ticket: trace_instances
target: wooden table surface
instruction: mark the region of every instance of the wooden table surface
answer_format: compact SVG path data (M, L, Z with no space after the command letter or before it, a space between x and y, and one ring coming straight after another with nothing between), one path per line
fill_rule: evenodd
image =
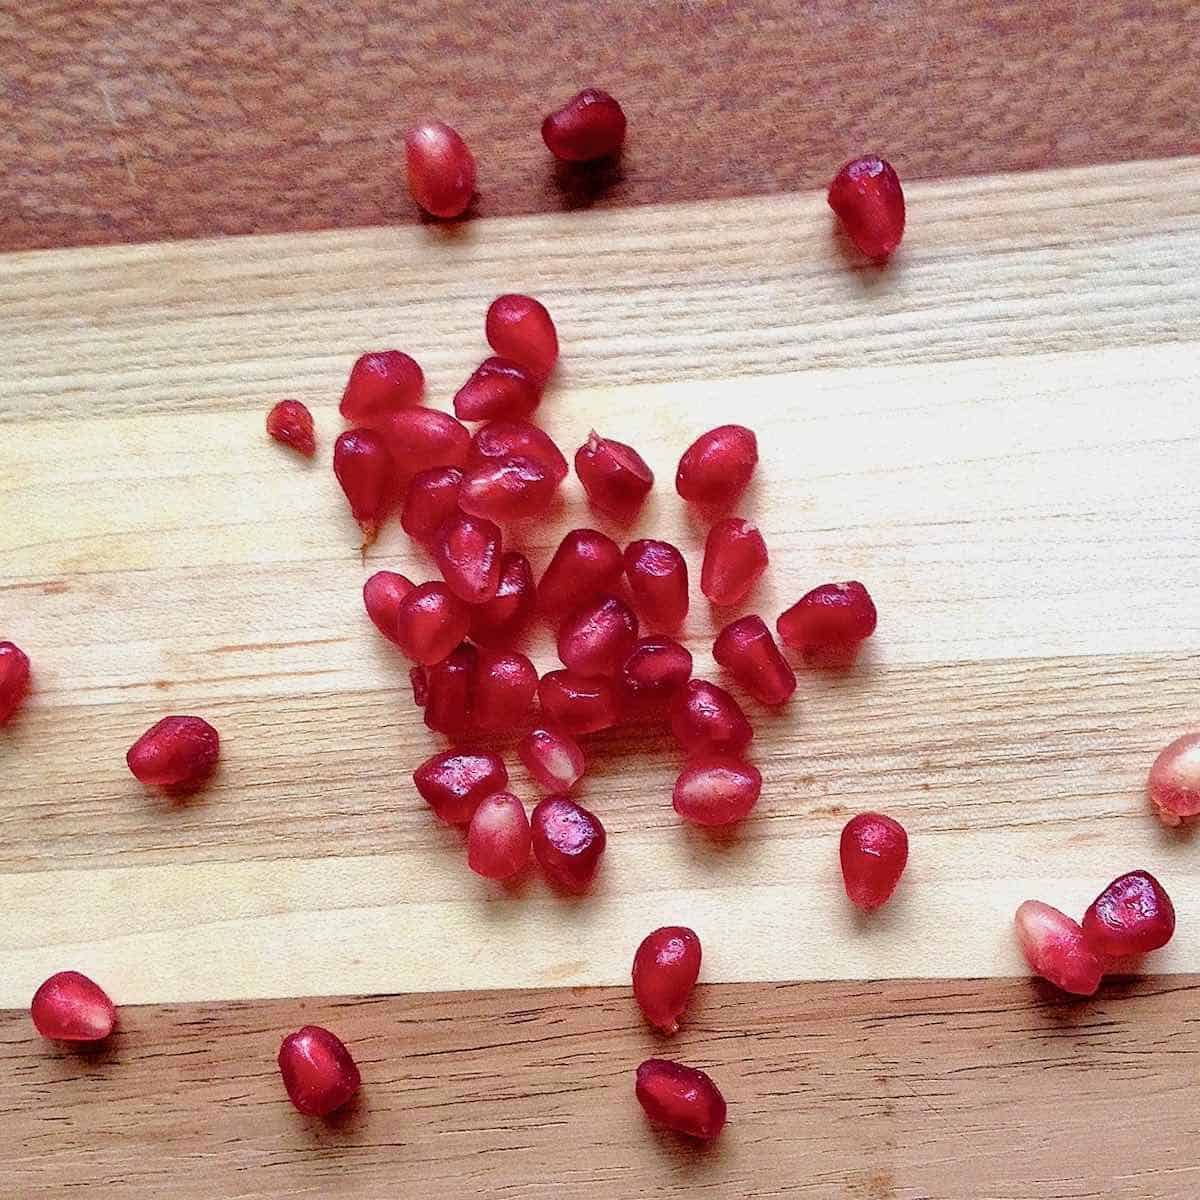
M39 3L0 19L0 631L32 654L37 690L0 739L0 1006L1 1195L242 1198L476 1195L623 1200L694 1196L973 1200L1195 1196L1199 884L1193 840L1157 825L1142 792L1153 753L1197 721L1196 350L1200 335L1200 160L1195 136L1197 13L1191 4L910 3L486 5ZM499 290L533 291L555 312L565 356L538 419L567 448L594 426L641 448L660 480L638 528L679 541L696 577L704 532L669 486L681 448L731 414L758 430L763 465L742 509L763 526L773 566L752 607L768 616L825 578L864 578L880 603L880 632L852 673L803 672L796 700L779 716L753 710L765 795L738 836L714 841L680 825L668 805L677 756L658 734L631 728L593 738L583 800L606 820L611 846L593 895L566 903L535 881L504 891L469 875L458 835L435 825L408 777L437 744L408 702L406 668L364 620L358 590L371 569L433 574L393 523L364 563L327 463L341 384L356 353L386 344L410 349L427 369L430 402L442 406L484 351L481 314ZM1015 903L1033 894L1077 913L1113 875L1139 865L1159 873L1177 901L1181 933L1137 978L1073 1003L1025 979L1008 928ZM834 234L820 187L844 157L868 146L884 150L909 182L909 234L888 270L865 269ZM404 125L431 110L461 126L481 159L477 218L452 228L417 221L395 151ZM684 1032L668 1043L644 1029L625 986L636 941L663 922L690 922L705 941L705 982ZM225 753L214 785L185 806L156 801L127 775L124 749L165 712L201 712L221 728ZM730 1099L730 1129L703 1152L648 1129L632 1097L632 1068L655 1052L710 1069ZM607 86L627 104L632 134L620 167L596 179L553 169L535 132L540 113L585 81ZM302 1120L285 1102L273 1062L281 1034L310 1020L337 1030L363 1066L362 1099L330 1123ZM892 811L911 829L913 862L894 904L867 922L848 914L836 870L837 832L863 807ZM36 983L67 965L94 975L122 1006L119 1033L90 1053L43 1044L24 1011ZM264 410L287 394L314 408L322 451L310 467L265 440ZM565 528L594 520L572 480L553 519L515 534L539 569ZM685 629L702 675L722 620L697 594ZM546 668L552 649L539 629L528 650Z

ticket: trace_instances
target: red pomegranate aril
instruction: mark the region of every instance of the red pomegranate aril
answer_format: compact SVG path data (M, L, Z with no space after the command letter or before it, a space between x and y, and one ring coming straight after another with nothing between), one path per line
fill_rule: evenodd
M621 717L621 706L614 682L607 677L585 677L568 670L548 672L539 682L538 694L542 709L547 717L561 725L571 734L578 735L600 731L616 725Z
M466 143L454 128L442 121L430 120L412 127L405 135L405 142L409 193L421 209L435 217L450 219L461 216L471 204L476 184L476 166L474 158Z
M587 766L584 753L577 743L566 731L547 724L535 726L518 745L518 754L526 768L540 786L553 793L567 793L582 777Z
M217 730L204 719L194 716L170 716L160 720L138 738L127 752L126 761L131 773L144 785L182 792L196 788L208 779L215 769L219 756L219 736Z
M875 156L866 156L849 161L839 171L829 187L828 202L854 245L866 256L877 261L886 260L900 244L905 226L905 201L900 181L893 167L886 161Z
M834 655L853 656L861 642L874 632L877 622L876 608L866 588L857 581L825 584L811 590L777 619L777 631L782 642L809 657Z
M526 367L543 380L550 374L557 360L559 351L555 325L546 308L537 299L519 294L505 294L496 298L489 307L485 321L485 333L488 342L497 355L514 361Z
M1178 825L1183 820L1200 815L1200 731L1183 735L1172 742L1157 756L1151 768L1148 783L1148 795L1161 821L1168 826Z
M472 468L493 461L500 461L516 458L527 458L539 462L560 484L569 473L566 459L548 434L530 422L518 420L493 420L480 427L471 438L467 462Z
M1028 900L1018 907L1014 920L1017 937L1023 954L1033 972L1067 993L1090 996L1098 989L1103 973L1102 963L1088 945L1080 925L1060 911L1040 901Z
M385 441L393 461L396 481L402 485L420 471L437 466L463 467L466 463L471 443L470 432L455 417L439 410L425 407L409 407L383 416L374 426Z
M451 737L461 737L472 730L474 703L478 663L478 651L468 643L462 643L444 659L426 668L426 702L424 706L424 721L428 728Z
M595 530L585 528L570 531L564 537L538 584L537 599L540 610L549 615L565 615L578 609L615 586L623 569L622 553L616 542L606 535Z
M542 384L539 378L521 364L499 356L493 356L484 360L457 392L453 400L455 416L463 421L489 421L497 419L525 419L538 407L542 392Z
M418 792L442 821L452 825L467 825L481 801L488 796L506 790L508 783L508 774L503 762L496 754L472 748L456 747L430 757L415 770L413 780Z
M645 623L656 630L673 631L682 624L689 607L687 565L680 551L670 543L652 539L642 539L629 543L623 555L624 567L636 608Z
M291 399L278 402L269 412L266 421L267 433L275 440L294 449L306 457L313 457L316 447L313 417L307 407L298 400Z
M414 704L417 707L423 708L428 703L428 692L429 688L427 667L418 665L410 669L409 675Z
M762 704L775 706L783 703L791 697L797 686L795 672L782 656L767 626L758 615L750 615L730 623L721 630L714 643L713 654L715 661L732 675L741 687Z
M371 425L393 411L419 403L424 389L424 377L422 369L412 357L396 349L363 354L353 366L339 406L340 415L349 422Z
M39 986L32 1000L30 1013L35 1028L42 1037L57 1041L80 1042L96 1042L108 1037L116 1023L116 1010L108 995L92 980L79 972L68 970L53 974Z
M625 444L599 435L593 430L584 445L575 453L575 469L591 505L596 510L620 522L629 522L637 515L653 485L653 473L637 451Z
M690 679L693 666L692 654L681 644L668 636L657 635L641 639L637 642L621 668L620 681L626 696L639 714L664 716L671 701Z
M469 468L464 478L459 502L463 511L498 522L525 519L539 515L550 506L558 487L558 481L535 459L513 457Z
M706 1073L671 1061L653 1058L640 1063L636 1076L636 1097L650 1121L679 1133L701 1140L713 1140L720 1134L726 1122L726 1103L719 1089Z
M363 585L363 598L367 614L375 626L388 640L395 642L397 622L401 602L415 588L412 582L399 573L385 570L374 573Z
M737 606L744 601L768 565L768 552L760 530L750 522L740 518L725 518L712 526L707 537L701 575L701 591L712 603L725 607Z
M531 567L527 559L519 553L510 551L503 554L500 566L500 577L495 595L488 601L472 607L470 619L470 634L473 640L482 645L510 644L513 638L524 626L532 615L536 605L536 591Z
M513 651L485 650L479 653L474 698L474 725L479 731L509 733L517 731L527 720L537 693L538 675L531 661L523 654Z
M22 705L30 689L30 662L28 656L12 641L1 641L0 646L0 726L9 721Z
M373 542L390 505L394 472L394 463L382 436L371 429L359 428L343 432L335 442L333 461L334 472L350 505L352 514L362 530L364 538L363 549Z
M558 631L557 648L560 659L568 669L584 676L615 675L635 646L639 631L638 618L623 601L613 595L602 595L570 614Z
M844 826L840 841L840 862L846 894L855 905L870 912L886 903L893 893L904 871L908 857L908 840L906 831L900 823L883 814L869 812L856 815Z
M1148 953L1166 945L1173 935L1176 921L1174 907L1164 888L1150 872L1139 870L1124 874L1108 885L1087 909L1082 922L1083 933L1089 947L1101 958L1117 958Z
M678 466L676 477L676 491L686 501L707 506L726 506L738 498L749 483L758 460L756 436L748 428L732 424L718 427L703 434L685 451Z
M284 1038L279 1051L277 1061L288 1097L295 1108L304 1115L324 1117L349 1102L361 1086L360 1072L345 1044L329 1030L309 1024Z
M509 879L524 869L530 858L532 838L530 824L523 805L518 798L507 792L501 792L483 799L471 819L468 834L468 864L471 870L482 877L495 880Z
M705 680L692 678L676 694L670 705L670 722L673 735L686 753L696 755L715 753L739 754L753 738L753 730L739 704L727 691Z
M394 640L405 655L416 663L427 666L437 663L449 655L467 636L470 620L470 609L439 580L419 585L401 599L396 615Z
M712 827L729 825L745 818L755 806L761 791L761 774L756 768L729 755L702 755L690 760L677 777L673 792L673 807L680 816L691 823Z
M420 544L428 546L442 525L457 512L464 471L456 467L442 466L419 471L409 482L401 514L401 525L408 534Z
M680 926L669 926L654 930L639 945L634 958L632 970L632 985L635 998L649 1024L670 1036L679 1030L679 1019L686 1009L701 968L702 952L700 940L692 929Z
M459 511L441 526L432 543L431 552L448 586L455 595L470 604L481 604L495 596L499 584L501 551L501 533L495 522Z
M556 158L571 163L587 162L614 155L621 150L626 131L626 117L620 104L604 90L585 87L560 108L546 116L542 125L542 137L547 147Z
M571 891L583 891L590 885L598 869L606 844L605 830L596 816L564 796L552 796L544 799L534 808L531 820L533 853L552 884Z

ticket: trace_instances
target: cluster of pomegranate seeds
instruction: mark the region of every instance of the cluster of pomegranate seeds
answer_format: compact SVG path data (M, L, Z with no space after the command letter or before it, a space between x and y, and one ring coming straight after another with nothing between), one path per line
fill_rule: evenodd
M496 354L524 366L541 380L547 379L556 364L559 351L556 327L547 309L535 298L518 294L505 294L496 298L489 307L485 320L485 334L489 344Z
M334 472L350 505L352 514L362 529L364 537L364 549L374 541L379 527L387 513L392 495L394 464L381 434L369 428L355 428L341 433L335 443L333 461Z
M621 576L623 565L622 551L612 539L599 531L585 528L570 531L565 535L538 583L537 594L538 606L543 613L551 616L568 614L601 594L612 590Z
M531 567L524 555L509 550L501 558L499 580L495 594L486 602L472 606L470 614L470 637L481 645L505 644L518 634L531 617L536 606L536 591Z
M703 434L685 451L678 465L676 476L676 490L685 501L704 506L725 507L740 497L752 477L758 458L756 437L752 431L742 426L730 424L718 427Z
M539 377L521 364L499 356L493 356L484 360L454 396L453 404L456 418L466 421L488 421L496 419L523 419L529 417L538 406L542 393L542 383Z
M617 154L621 148L626 134L626 117L620 104L608 93L596 88L587 88L580 91L559 109L546 116L542 125L542 137L547 147L556 158L571 163L587 162Z
M160 720L137 739L127 752L126 759L130 771L144 785L182 793L198 788L215 771L220 749L218 732L210 723L196 716L170 716Z
M795 672L782 656L767 626L758 615L750 615L730 623L720 631L713 645L714 659L755 699L764 705L777 706L789 699L797 687Z
M397 622L401 601L415 588L412 582L399 573L383 570L370 576L363 586L364 605L369 618L384 637L395 643Z
M1068 993L1089 996L1098 989L1103 973L1102 963L1088 944L1080 925L1058 909L1039 901L1029 900L1019 905L1014 920L1019 944L1030 967L1036 974Z
M1178 825L1184 820L1200 815L1200 733L1189 733L1176 739L1161 751L1151 767L1148 783L1148 795L1161 821L1168 826Z
M701 577L701 591L714 605L732 607L744 601L768 566L768 553L762 534L756 526L744 519L731 517L720 520L711 527L706 540Z
M1102 958L1117 958L1148 953L1164 946L1170 941L1175 929L1175 909L1167 893L1155 877L1146 871L1138 870L1121 875L1106 887L1086 911L1082 924L1084 936L1091 949Z
M38 1034L47 1039L72 1042L94 1042L107 1038L115 1026L116 1010L108 995L92 980L79 972L68 970L51 975L37 990L31 1004L31 1017Z
M583 676L569 670L547 672L539 681L538 696L542 710L547 718L559 724L570 733L576 735L598 732L615 726L621 718L622 706L615 682L611 678Z
M586 759L580 746L566 731L547 724L539 724L529 731L519 744L518 753L523 764L539 785L552 793L570 791L583 775L586 768Z
M490 520L459 511L442 524L432 542L432 553L447 585L456 596L470 604L482 603L494 597L499 584L502 546L500 528Z
M269 412L266 421L267 433L275 440L296 450L306 457L313 457L316 449L314 422L310 411L301 401L291 399L278 402Z
M668 542L651 539L642 539L629 543L624 552L624 568L634 602L642 618L652 628L672 633L682 624L689 610L688 575L686 563L680 551Z
M498 522L525 519L539 515L550 506L560 482L539 460L520 456L484 463L470 468L463 479L459 503L464 512Z
M443 583L433 581L416 586L399 600L396 613L393 639L405 655L416 663L426 666L435 664L449 655L467 636L471 618L470 608Z
M29 690L30 684L30 663L26 654L11 641L0 641L0 726L8 722L21 706Z
M680 817L693 824L712 827L726 826L742 820L752 811L761 793L762 775L755 767L727 754L703 754L691 757L677 778L673 792L673 807Z
M533 853L549 880L564 890L578 892L586 890L597 872L606 844L605 830L599 819L591 812L564 796L556 795L544 798L534 809L531 820Z
M665 718L671 701L690 679L693 665L692 654L680 643L664 634L639 639L621 667L620 682L632 714Z
M905 201L900 181L893 167L883 159L873 156L865 156L846 163L839 171L829 187L828 202L854 245L867 257L877 261L886 260L899 246L905 228Z
M452 466L441 466L420 471L411 478L406 491L401 514L401 527L418 543L427 547L431 545L437 532L457 511L463 479L463 470Z
M701 1140L712 1140L720 1134L726 1122L726 1102L712 1079L702 1071L666 1060L652 1058L645 1061L637 1068L635 1089L637 1098L648 1118L653 1122L679 1133Z
M354 363L339 406L340 415L351 423L371 425L399 409L419 403L424 389L424 374L416 359L395 349L364 354Z
M436 754L421 764L412 775L418 792L441 820L452 825L467 825L482 799L507 789L508 774L501 757L489 751L459 747Z
M634 612L618 597L605 594L578 609L560 625L557 640L558 657L569 670L585 676L615 675L634 648L639 634L639 622Z
M695 755L719 753L735 755L744 750L753 737L753 730L740 705L727 691L706 680L692 678L677 692L670 706L669 718L672 734L686 754Z
M868 812L854 816L844 827L840 841L840 862L846 894L854 905L871 912L888 901L896 888L907 864L909 850L907 832L899 822L883 814Z
M692 929L680 926L658 928L643 939L636 952L632 969L632 981L634 996L646 1019L651 1025L669 1035L678 1032L680 1018L686 1009L701 968L702 953L700 940Z
M861 643L875 631L877 620L876 608L866 588L856 580L851 582L825 584L811 590L777 619L777 631L782 642L810 657L825 655L852 655Z
M444 122L432 120L415 126L406 132L405 141L409 191L414 201L426 212L435 217L450 219L461 216L471 204L476 185L476 163L468 146L456 130Z
M619 522L630 522L636 517L653 485L654 474L637 451L625 444L599 435L593 430L587 440L576 453L574 462L576 473L593 508Z
M522 802L510 793L501 792L485 798L480 804L471 818L468 833L468 864L471 870L483 877L495 880L506 880L518 874L528 865L532 843L531 827Z
M281 1044L277 1061L286 1091L292 1104L301 1114L324 1117L343 1106L355 1095L361 1085L360 1071L346 1047L333 1033L321 1027L309 1025L287 1036Z

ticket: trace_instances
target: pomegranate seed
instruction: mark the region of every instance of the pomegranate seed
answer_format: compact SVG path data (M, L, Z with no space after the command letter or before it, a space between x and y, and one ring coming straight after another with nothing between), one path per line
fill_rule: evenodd
M508 644L516 633L526 624L535 607L536 595L531 567L527 559L517 552L507 552L501 557L499 583L495 595L489 600L471 609L470 634L473 640L483 645Z
M476 167L474 158L465 142L455 129L442 121L425 121L406 132L405 140L409 193L419 207L436 218L451 219L461 216L472 202L476 183Z
M747 816L756 804L761 791L761 773L754 767L728 755L713 754L697 757L688 762L677 778L673 792L673 807L682 818L695 824L706 826L724 826L741 820Z
M364 532L364 548L373 542L389 506L394 469L394 464L382 437L370 429L361 428L344 431L335 442L333 462L335 474L350 504L352 514Z
M30 689L30 663L26 654L11 641L1 641L0 646L0 725L7 723L21 706Z
M730 607L741 604L768 566L768 552L760 531L755 525L741 518L726 518L713 525L707 536L701 576L701 591L713 604Z
M577 735L601 731L617 724L621 716L621 706L613 681L604 677L585 677L568 670L547 672L539 682L538 694L542 709L548 718L559 723L571 734Z
M421 545L430 546L439 528L457 512L464 472L458 468L442 466L420 471L411 478L406 492L401 515L401 525L408 534Z
M1088 945L1099 957L1116 958L1147 953L1160 948L1170 941L1175 929L1175 911L1169 896L1155 877L1146 871L1138 870L1120 876L1107 886L1086 911L1081 927Z
M396 615L394 640L406 656L421 665L433 665L448 656L467 635L470 619L470 610L445 584L435 581L419 585L401 599Z
M379 631L391 641L395 642L397 621L401 602L415 586L402 574L384 570L374 574L364 583L363 592L364 604L369 617Z
M701 968L702 953L700 939L689 927L669 926L652 931L640 944L634 958L632 970L632 982L635 999L650 1024L670 1036L679 1030L679 1019L686 1009Z
M473 467L492 461L501 461L513 458L526 458L536 460L560 483L566 478L568 467L566 460L553 440L542 430L526 421L512 420L494 420L480 427L470 442L468 464Z
M413 697L414 705L423 708L428 702L428 667L418 665L411 668L409 675Z
M652 1058L645 1061L637 1068L636 1095L647 1117L653 1122L679 1133L702 1140L716 1139L726 1123L726 1103L719 1089L706 1073L671 1061Z
M537 594L538 607L547 614L558 615L575 611L614 587L623 569L622 552L614 541L603 533L587 528L572 530L566 534L539 582Z
M496 419L525 419L536 409L541 399L542 387L539 378L521 364L499 356L493 356L485 359L454 396L454 409L457 419L471 421L488 421Z
M908 856L908 840L906 831L900 823L883 814L869 812L855 815L843 828L840 843L840 860L846 894L853 903L864 910L871 911L883 905L892 895L904 871Z
M537 691L538 675L531 661L522 653L511 651L485 650L479 654L474 703L475 728L488 732L511 732L523 725L529 714Z
M369 425L392 412L419 402L424 388L424 375L418 363L407 354L394 350L363 354L353 365L338 411L347 421Z
M361 1084L360 1073L346 1046L333 1033L321 1027L308 1025L289 1035L282 1041L277 1061L288 1097L296 1109L303 1114L323 1117L346 1104L357 1092Z
M670 637L655 636L639 639L622 666L620 679L625 693L639 714L664 716L671 701L689 680L693 665L692 655L684 646Z
M637 617L623 601L613 595L602 595L595 600L577 610L563 622L558 633L557 648L560 659L569 670L585 676L615 674L632 651L637 639L639 630Z
M584 891L594 878L606 845L606 835L602 824L595 815L563 796L552 796L544 799L534 808L531 821L533 853L551 882L562 888L573 891Z
M624 568L635 604L648 626L672 632L681 625L689 610L687 565L680 551L670 543L651 539L630 542L624 553Z
M1029 900L1019 906L1015 915L1015 929L1023 953L1033 972L1067 993L1092 996L1098 988L1102 977L1102 963L1088 946L1080 925L1060 911L1040 901Z
M620 522L630 522L637 515L653 485L653 472L637 452L630 446L598 435L594 430L575 454L575 469L592 507Z
M481 801L488 796L504 790L508 784L508 774L501 759L496 754L471 748L458 747L436 754L421 764L412 775L418 792L442 821L452 825L467 825Z
M721 630L714 643L713 654L715 661L730 673L734 678L753 698L766 705L780 705L790 698L797 686L795 672L782 656L767 626L758 615L750 615L730 623Z
M142 784L183 793L197 788L214 772L219 754L219 734L213 726L201 718L193 716L169 716L157 722L138 738L127 752L126 759L130 771Z
M518 747L518 754L526 768L540 786L552 792L568 792L582 777L586 768L585 756L577 742L565 731L549 725L539 725L530 731L522 740Z
M497 355L510 359L530 369L537 377L544 379L549 375L558 358L558 341L554 323L545 307L533 297L516 294L504 294L494 300L488 310L485 323L486 339Z
M730 424L713 429L700 436L685 452L681 458L676 475L676 488L679 495L688 502L711 506L726 506L738 498L748 485L758 460L756 437L752 431L742 426Z
M31 1004L31 1017L37 1032L43 1037L51 1040L77 1042L93 1042L107 1038L115 1026L116 1010L108 995L93 981L81 973L69 970L55 973L38 987Z
M470 468L463 481L460 504L465 512L496 521L508 521L533 517L545 511L551 503L558 488L558 481L538 462L532 459L515 457Z
M428 728L452 737L460 737L471 731L478 662L478 653L474 646L464 642L443 660L426 668L426 703L424 707L424 721Z
M303 455L312 458L316 448L313 417L307 407L298 400L290 399L278 402L269 412L266 421L267 433L275 440L296 450Z
M1149 795L1160 819L1165 825L1178 825L1183 819L1200 815L1200 732L1181 736L1167 746L1155 759L1150 772L1148 784ZM3 709L0 704L0 721Z
M477 874L493 880L504 880L518 874L529 862L532 838L530 824L523 805L517 797L504 791L483 799L471 819L468 834L468 866Z
M875 631L877 620L876 608L865 587L858 581L822 585L810 591L777 619L777 631L784 644L799 650L806 656L853 656L860 643Z
M851 241L866 256L878 262L887 259L900 244L905 226L905 203L900 181L893 167L882 158L867 156L850 161L841 168L829 187L828 202L842 224Z
M419 471L436 466L464 467L471 442L469 431L451 415L436 409L421 407L409 407L391 413L380 419L375 426L387 445L394 465L396 481L403 484Z
M542 137L551 153L558 159L569 162L586 162L616 154L620 151L626 133L626 118L620 104L608 93L596 88L585 88L559 109L546 116L542 125Z
M501 532L491 520L459 512L443 524L435 536L431 552L449 588L460 598L472 604L482 603L495 596L499 583L501 551Z
M753 738L753 731L741 707L727 691L705 680L692 678L676 694L670 706L670 722L673 735L686 753L692 755L715 753L739 754Z

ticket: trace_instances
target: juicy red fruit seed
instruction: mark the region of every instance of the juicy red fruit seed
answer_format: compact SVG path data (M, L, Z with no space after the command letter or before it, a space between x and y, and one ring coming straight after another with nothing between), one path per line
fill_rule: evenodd
M491 520L460 512L444 523L435 536L432 546L432 554L448 586L455 595L470 604L482 603L494 597L499 584L501 552L501 532Z
M767 548L759 528L742 518L725 518L712 526L707 537L701 575L701 590L710 601L719 606L731 607L742 604L769 564Z
M649 627L672 632L681 625L687 614L689 605L687 565L680 551L670 543L652 539L643 539L632 542L626 547L623 558L625 571L636 608Z
M323 1117L346 1104L362 1086L360 1072L344 1043L331 1032L321 1027L309 1025L287 1036L280 1046L277 1062L290 1101L301 1114Z
M374 573L365 583L363 589L364 606L369 617L378 630L389 640L395 642L397 623L401 602L414 588L413 583L401 574L385 570Z
M528 368L540 379L545 379L551 372L558 358L558 341L554 323L545 307L533 297L517 294L505 294L496 298L489 307L485 322L485 330L487 341L497 355L514 361Z
M576 741L563 730L547 725L540 725L530 730L518 746L518 754L526 768L540 786L551 792L568 792L582 777L587 766L584 754Z
M8 722L21 706L27 696L30 685L30 662L26 654L11 641L1 641L0 646L0 726Z
M1087 944L1081 926L1060 911L1039 901L1029 900L1018 906L1014 920L1017 937L1024 956L1033 972L1067 993L1087 996L1094 994L1101 982L1103 970L1100 960Z
M298 400L290 399L278 402L269 412L266 421L267 433L275 440L296 450L303 455L311 458L315 453L316 446L313 417L307 407Z
M442 583L435 581L419 585L401 598L396 615L394 640L405 655L416 663L427 666L435 664L449 655L466 637L470 621L470 609Z
M557 637L557 648L560 659L568 669L584 676L613 675L618 671L634 648L639 630L637 617L623 601L613 595L602 595L595 600L577 610L562 623Z
M1106 887L1086 911L1082 924L1084 935L1089 946L1099 957L1116 958L1147 953L1165 946L1173 936L1176 921L1174 907L1164 888L1150 872L1139 870L1121 875Z
M480 427L470 440L467 463L473 467L492 461L501 461L514 458L528 458L537 461L561 484L569 472L566 459L548 434L530 422L518 420L493 420Z
M601 731L617 724L621 716L620 701L613 681L605 677L585 677L568 670L548 672L539 682L538 695L542 710L549 719L564 727L569 733L577 735Z
M31 1004L31 1018L38 1033L46 1039L75 1042L93 1042L107 1038L115 1026L116 1010L108 995L93 981L81 973L68 970L51 975L37 990Z
M138 738L127 752L126 761L131 772L142 784L181 792L196 788L211 776L219 758L219 736L217 730L204 719L194 716L170 716L160 720Z
M874 632L877 622L876 608L866 588L857 581L823 584L805 594L797 603L780 615L777 621L777 631L783 643L802 652L807 657L830 655L853 656L861 642Z
M1149 775L1148 794L1161 821L1168 826L1178 825L1183 820L1200 814L1200 732L1183 735L1172 742L1155 758Z
M476 729L486 732L514 732L524 724L529 715L537 691L538 675L531 661L523 654L514 651L484 650L479 653L474 698L474 720Z
M443 660L426 668L426 702L424 706L424 721L428 728L452 737L461 737L472 729L478 662L478 653L475 647L464 642Z
M694 824L713 827L728 825L742 820L752 811L760 795L762 783L761 773L754 767L728 755L703 755L690 760L678 776L673 791L673 807L682 818Z
M340 415L348 421L370 425L395 410L416 404L420 401L424 387L423 371L415 359L397 349L363 354L354 364L339 406Z
M542 125L542 137L549 150L558 159L569 162L586 162L613 155L620 151L626 134L626 118L621 106L611 95L597 88L586 88L579 92L560 108L546 116Z
M632 970L632 984L635 998L649 1024L667 1034L675 1034L679 1028L679 1019L686 1009L701 968L702 952L700 940L692 929L679 926L668 926L653 931L640 944L634 958Z
M414 705L422 708L428 703L428 667L418 665L410 669L409 675Z
M641 713L664 715L671 701L690 679L693 666L692 655L684 646L670 637L654 636L638 640L621 669L620 681L626 695Z
M900 244L905 226L905 201L900 181L893 167L882 158L867 156L845 163L829 186L828 201L853 244L867 257L877 261L886 260Z
M415 202L426 212L436 217L447 219L459 217L470 206L476 187L476 164L469 148L458 132L446 123L434 120L416 125L406 133L405 140L409 192Z
M753 737L753 730L739 704L727 691L705 680L693 678L682 687L671 702L670 722L673 735L686 753L693 755L715 753L737 754L747 746Z
M585 528L570 531L564 537L538 584L537 596L538 606L545 614L560 615L573 612L615 586L623 570L623 557L620 549L610 537L595 530Z
M594 430L575 454L575 469L592 507L620 522L629 522L637 515L653 485L653 472L637 452L630 446L598 435Z
M508 784L508 774L502 761L496 754L472 748L457 747L433 756L421 764L412 775L418 792L441 820L452 825L467 825L481 801L486 797L505 790Z
M373 424L385 443L391 456L396 482L403 485L419 471L437 466L463 467L466 463L471 443L470 431L451 415L436 409L421 407L409 407L386 415Z
M601 823L595 815L563 796L553 796L543 799L535 808L531 819L533 852L551 882L562 888L573 891L585 890L595 876L606 845L606 835Z
M797 686L795 672L782 656L767 626L759 616L751 615L730 623L721 630L714 643L713 658L753 697L761 703L773 706L781 704L790 698Z
M908 857L908 840L906 831L900 823L883 814L869 812L856 815L843 828L840 843L840 862L846 894L855 905L867 911L880 907L891 897L904 871Z
M525 419L536 409L541 399L542 385L538 377L521 364L499 356L493 356L484 360L457 392L453 400L455 416L461 420L474 421L488 421L496 419Z
M472 467L464 477L459 502L464 512L498 522L525 519L539 515L549 507L558 488L558 480L537 460L515 457Z
M362 428L344 431L335 442L333 461L334 472L350 505L353 516L364 532L364 548L374 541L389 506L394 470L392 459L381 435L369 429Z
M645 1061L636 1069L636 1096L646 1115L651 1121L679 1133L702 1140L712 1140L720 1134L726 1122L726 1103L719 1089L706 1073L671 1061L651 1058Z
M471 819L468 834L468 865L474 873L497 881L507 879L519 873L529 862L532 838L529 820L519 799L509 793L501 792L483 799Z
M470 637L481 645L508 644L530 619L536 605L536 593L531 566L527 559L518 552L505 552L501 559L499 583L495 595L488 601L472 607L470 618Z
M738 498L749 483L758 460L756 436L748 428L732 424L718 427L703 434L683 453L676 474L676 488L679 495L688 502L709 506L725 506Z
M426 469L413 476L408 485L401 514L401 525L412 538L422 545L429 545L442 525L457 512L464 472L457 467L443 466Z

